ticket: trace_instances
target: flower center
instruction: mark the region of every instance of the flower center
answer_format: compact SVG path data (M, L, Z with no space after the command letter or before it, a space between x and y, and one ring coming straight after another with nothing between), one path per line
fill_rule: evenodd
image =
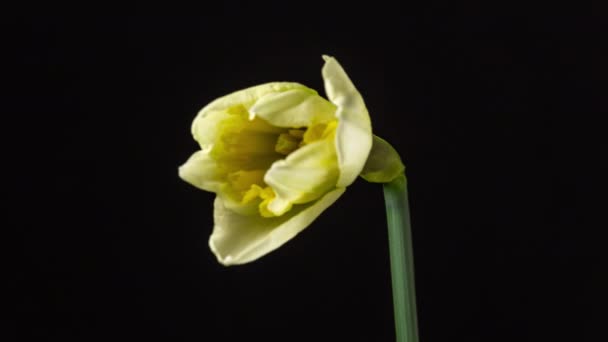
M289 129L287 133L281 133L278 138L277 142L274 148L276 152L286 156L298 149L302 144L305 131L301 129Z
M230 196L242 205L249 205L258 202L259 213L264 217L272 217L277 216L268 209L268 205L276 196L274 190L264 182L264 176L266 172L275 161L283 159L300 148L313 142L325 139L333 139L337 125L337 120L299 128L282 128L273 126L258 118L249 121L244 107L227 110L231 117L220 124L219 128L220 132L213 153L215 158L224 169L226 173Z

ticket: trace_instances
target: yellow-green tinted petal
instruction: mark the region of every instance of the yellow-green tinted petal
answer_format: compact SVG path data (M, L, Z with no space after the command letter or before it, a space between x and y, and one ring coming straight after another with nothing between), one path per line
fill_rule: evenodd
M210 157L208 151L204 150L199 150L192 155L178 170L179 177L198 188L206 191L217 192L220 188L223 182L222 175L215 160Z
M345 189L335 189L324 196L317 201L295 206L292 210L280 217L266 218L255 216L244 216L226 209L221 200L215 199L214 216L215 226L209 241L210 247L220 263L227 266L229 265L242 264L253 261L276 249L291 239L313 222L319 215L342 195Z
M197 116L194 120L192 124L191 130L195 140L202 146L208 143L212 143L215 136L213 130L217 123L223 116L223 112L234 107L243 107L246 111L260 98L270 93L275 93L282 92L293 89L309 89L301 84L290 82L272 82L244 89L216 99L200 110ZM207 118L214 113L218 113L214 118Z
M198 142L201 149L206 149L211 147L216 140L219 133L218 127L220 123L226 119L226 113L219 111L211 111L203 115L199 114L194 120L191 128L194 139Z
M372 148L365 165L361 173L361 177L370 182L377 183L389 183L404 172L405 168L397 151L387 142L381 138L374 135Z
M265 183L271 186L277 196L268 204L268 210L276 215L282 215L291 208L292 204L305 203L316 199L335 187L339 172L335 150L334 142L330 139L316 141L302 147L291 154L287 158L275 162L267 172L264 178Z
M340 174L337 184L338 187L346 187L353 182L362 170L372 146L372 131L370 118L363 99L341 66L333 57L323 56L325 63L322 70L326 94L331 102L337 106L336 116L339 120L336 136L336 145Z
M335 112L336 108L333 104L319 96L313 89L297 88L278 93L269 93L258 100L250 109L250 118L259 117L271 124L278 127L297 128L329 121L335 119Z

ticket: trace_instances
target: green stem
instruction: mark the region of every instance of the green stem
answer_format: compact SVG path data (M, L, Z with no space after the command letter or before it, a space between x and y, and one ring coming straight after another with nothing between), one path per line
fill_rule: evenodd
M418 335L416 305L414 273L413 251L406 179L404 173L391 182L384 184L384 194L386 207L390 255L393 295L394 313L397 342L419 342Z

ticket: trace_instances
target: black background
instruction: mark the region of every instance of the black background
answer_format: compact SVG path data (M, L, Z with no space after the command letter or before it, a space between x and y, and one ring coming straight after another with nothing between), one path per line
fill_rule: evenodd
M323 92L321 54L335 55L363 95L371 115L374 131L397 147L407 167L412 214L421 341L596 341L605 316L593 312L603 306L596 296L606 268L599 264L600 246L584 227L604 228L586 214L601 206L591 196L604 150L598 142L603 127L590 119L606 113L606 88L595 87L607 80L605 18L597 7L573 13L543 10L470 7L431 4L426 8L373 6L319 7L306 4L231 4L193 9L127 7L117 12L102 8L40 8L7 18L12 61L5 66L17 76L10 81L9 117L17 121L17 138L8 143L14 163L16 229L19 233L16 276L8 279L16 294L14 335L17 340L46 340L74 338L80 341L159 338L169 341L394 341L386 227L381 187L357 180L337 203L294 240L251 265L226 268L218 264L206 244L212 228L212 194L199 191L177 178L177 168L198 148L190 135L190 123L199 109L212 100L240 88L271 81L296 81Z

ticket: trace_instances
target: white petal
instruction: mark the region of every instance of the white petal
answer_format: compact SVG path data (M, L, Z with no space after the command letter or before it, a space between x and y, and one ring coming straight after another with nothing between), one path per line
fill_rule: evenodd
M279 93L269 93L258 100L249 110L251 119L257 116L271 124L278 127L285 127L298 128L311 125L315 123L323 123L334 119L336 107L328 101L319 96L313 89L292 89L287 91Z
M304 146L294 152L284 159L275 162L266 173L264 179L265 183L272 187L277 196L268 204L268 209L276 215L283 215L294 203L303 203L315 200L331 189L334 189L339 173L334 145L332 140L320 140Z
M219 262L227 266L250 262L276 249L291 239L313 222L319 215L342 195L345 189L339 188L328 193L317 201L295 207L285 215L273 218L265 218L258 216L243 216L226 209L223 205L223 201L219 199L215 200L214 216L215 226L209 241L210 248L216 256Z
M178 170L179 177L198 188L206 191L217 192L224 181L217 164L209 155L208 150L199 150L192 155Z
M191 131L196 141L203 146L205 143L214 141L213 131L218 121L218 118L208 118L214 113L218 113L221 119L224 111L232 107L241 105L248 110L257 100L266 95L272 93L278 93L293 89L309 89L301 84L290 82L272 82L244 89L216 99L200 110L197 116L192 123Z
M372 146L372 131L370 118L363 99L341 66L333 57L323 56L325 63L322 72L326 93L330 101L338 107L335 115L340 119L336 133L336 146L340 171L340 176L337 183L337 187L345 187L351 184L362 170Z

